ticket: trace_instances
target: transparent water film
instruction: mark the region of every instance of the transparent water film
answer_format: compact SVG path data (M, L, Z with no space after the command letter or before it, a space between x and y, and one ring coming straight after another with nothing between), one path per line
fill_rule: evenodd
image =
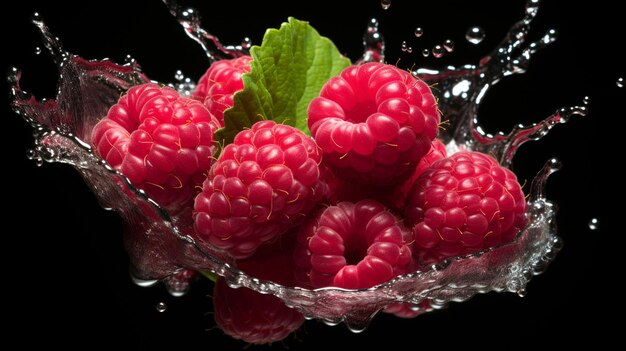
M262 293L274 294L290 306L298 309L308 318L316 318L331 324L343 322L353 331L362 331L376 313L391 303L406 302L414 305L417 311L428 302L431 308L439 308L451 301L463 301L478 293L493 291L508 291L524 296L526 285L533 276L544 270L561 246L555 226L556 205L545 197L545 186L549 175L560 168L560 162L555 159L548 160L533 181L528 201L528 226L518 234L514 241L468 256L452 258L399 277L378 286L361 290L330 288L312 290L285 286L251 277L238 270L227 255L191 239L191 213L169 213L131 184L128 179L94 154L88 142L92 127L118 99L121 94L132 86L150 81L131 57L122 65L106 60L89 61L65 51L37 14L32 21L40 30L44 44L58 67L60 79L55 99L39 100L20 88L20 71L13 68L9 75L13 109L33 127L35 142L30 157L37 162L59 162L71 165L81 174L104 208L115 210L125 221L124 243L130 258L134 282L146 287L162 280L173 295L182 295L189 286L176 277L196 270L221 275L231 287L244 286ZM489 89L505 76L524 72L532 55L555 39L555 31L549 31L537 41L527 43L527 33L538 8L538 2L530 0L523 20L514 25L499 46L476 65L471 64L439 70L417 69L414 74L439 87L437 91L441 112L451 124L440 134L451 153L462 149L482 151L494 155L504 166L510 166L516 151L526 141L539 139L557 124L566 122L572 115L585 115L586 106L562 108L549 117L529 126L518 125L511 133L488 134L481 129L477 113L480 102ZM245 53L249 47L246 41L237 46L225 46L214 36L201 28L198 15L193 9L181 9L170 3L171 12L178 18L187 34L202 45L211 61L220 57L234 57ZM378 30L378 22L373 18L367 27L363 41L365 50L360 62L384 60L384 41ZM190 91L193 82L178 71L174 86L183 93ZM158 311L167 309L164 304L155 306Z

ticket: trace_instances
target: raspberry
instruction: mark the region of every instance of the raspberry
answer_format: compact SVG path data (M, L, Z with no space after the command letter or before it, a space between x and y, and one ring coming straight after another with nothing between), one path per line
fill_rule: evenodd
M415 243L415 250L424 263L429 263L453 256L475 253L498 244L511 241L526 224L526 206L525 197L514 173L498 164L496 160L485 154L477 152L463 151L436 162L419 177L408 197L405 212L405 219L413 228Z
M376 187L366 187L362 185L351 182L349 182L337 177L329 168L324 165L320 165L320 177L326 186L326 196L325 201L330 204L333 205L346 201L351 202L356 202L361 200L370 198L372 199L376 199L376 195L380 190Z
M364 200L356 203L344 202L327 208L307 224L303 225L298 234L294 258L296 265L300 271L298 275L301 283L309 283L314 287L334 286L344 288L368 288L383 283L400 274L407 273L412 262L411 250L408 245L411 240L411 233L401 225L396 217L386 210L383 205L373 200ZM302 281L308 275L309 281Z
M145 190L148 195L160 205L172 208L182 207L192 199L196 192L195 187L201 184L204 179L204 173L210 169L214 148L213 132L218 128L218 122L202 104L194 100L182 97L174 90L168 87L160 87L156 84L149 83L131 87L109 111L108 115L96 124L92 131L92 140L95 154L103 158L114 168L122 172L135 186Z
M167 277L163 280L169 293L175 296L181 296L185 294L189 291L191 283L199 278L198 272L192 270L186 269L180 269L171 275Z
M376 62L348 67L338 76L330 79L323 87L319 96L312 100L308 108L308 125L314 138L323 152L323 161L340 177L348 181L371 185L391 185L399 183L411 175L419 161L429 150L431 141L436 137L440 118L436 105L436 101L427 84L397 67Z
M420 175L430 167L433 163L446 157L447 155L445 145L438 139L434 139L431 144L431 147L427 154L422 158L416 167L415 170L411 176L401 184L394 189L386 198L385 203L390 203L397 209L403 209L405 205L406 197L409 192Z
M293 127L276 123L272 121L256 122L252 127L237 134L233 142L225 147L219 158L211 169L209 176L203 185L202 191L195 199L195 228L200 239L220 249L225 250L238 259L249 257L259 245L283 233L290 227L298 223L319 201L324 194L325 186L319 180L319 163L321 158L316 145L312 139Z
M295 286L295 281L293 256L293 252L295 245L296 233L293 229L270 242L266 243L259 247L251 257L237 261L237 267L249 275L253 277L270 281L287 286Z
M233 59L219 60L212 64L198 82L195 90L192 94L193 98L203 101L205 105L209 110L219 121L221 126L225 125L223 115L225 110L233 106L234 103L233 98L234 94L244 88L241 76L245 73L250 72L250 66L251 56L243 56Z
M229 288L224 279L218 278L213 291L214 317L217 324L228 336L254 344L263 344L281 340L300 327L304 321L303 315L299 312L286 306L280 299L273 295L264 295L244 287L236 289Z
M433 309L428 300L424 300L418 305L407 303L397 303L388 305L382 312L393 314L398 317L407 319L416 317L424 313L432 311Z
M221 277L217 282L214 291L214 300L215 318L218 325L225 333L233 337L250 343L261 344L282 340L302 325L304 321L303 315L295 309L289 308L279 299L272 295L264 295L246 288L230 289ZM293 285L293 264L291 258L293 243L293 238L289 237L284 240L277 240L268 245L263 245L251 258L238 262L239 268L255 278L273 281L285 285ZM279 238L284 239L286 235Z

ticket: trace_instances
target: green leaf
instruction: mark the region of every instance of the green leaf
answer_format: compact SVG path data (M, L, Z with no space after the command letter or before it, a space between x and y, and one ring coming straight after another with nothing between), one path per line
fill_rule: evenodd
M212 281L212 282L216 282L218 277L219 276L215 273L210 271L201 270L200 273L206 278Z
M316 30L305 21L289 18L287 23L283 23L279 29L270 29L266 31L261 46L254 46L251 50L251 72L243 75L244 89L234 94L234 106L224 112L225 127L219 130L216 139L224 144L230 143L238 132L261 120L270 120L294 126L309 135L306 111L310 101L318 95L324 83L330 78L339 74L343 69L351 64L349 60L341 55L331 40L318 34Z

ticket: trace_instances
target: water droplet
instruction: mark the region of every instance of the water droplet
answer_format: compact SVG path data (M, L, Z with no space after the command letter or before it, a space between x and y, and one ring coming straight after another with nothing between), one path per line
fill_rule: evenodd
M481 27L475 26L470 28L469 28L467 32L466 33L466 40L472 44L476 45L482 42L485 37L485 33L484 31Z
M621 77L617 79L616 83L617 87L622 88L624 85L623 78Z
M377 32L379 24L377 19L375 18L371 18L367 28L367 32L370 34Z
M41 16L38 12L34 12L32 17L32 21L36 23L37 22L41 22L42 20Z
M437 45L432 49L432 53L435 58L442 58L446 50L440 45Z
M443 45L444 49L448 52L450 52L454 51L454 42L452 40L448 39L444 41Z
M126 64L131 65L135 63L135 59L129 54L127 54L124 59L124 64Z
M36 46L35 49L35 54L37 55L41 54L42 50L39 46Z
M152 280L142 279L135 276L131 273L131 278L133 282L134 283L139 286L142 287L149 287L154 285L158 283L160 281L158 280Z
M391 0L381 0L381 8L382 6L383 10L388 10L391 5Z
M597 218L593 218L589 221L588 226L590 230L597 230L599 226L599 220Z
M585 96L583 99L583 103L586 105L588 105L589 104L591 100L589 96Z
M411 53L412 51L412 47L408 46L406 41L403 41L401 45L401 50L404 52Z
M160 313L162 313L166 311L167 307L167 305L163 302L158 302L156 306L156 310Z
M179 12L179 18L184 21L187 21L187 23L193 26L198 26L200 21L199 15L196 12L193 8L187 8Z
M424 57L428 57L430 55L430 51L427 49L423 49L422 52L422 56Z
M177 70L174 77L177 81L182 81L184 78L184 76L181 70Z
M252 45L251 39L249 37L245 37L242 41L241 45L242 49L249 50Z
M421 27L417 27L414 32L415 37L421 37L424 33L422 28Z

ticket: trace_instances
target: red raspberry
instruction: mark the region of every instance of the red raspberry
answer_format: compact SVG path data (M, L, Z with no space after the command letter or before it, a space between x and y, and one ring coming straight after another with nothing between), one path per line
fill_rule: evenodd
M211 169L209 176L203 185L202 191L195 199L195 229L200 238L216 247L227 251L237 258L249 257L259 245L283 233L313 208L324 194L325 187L319 180L319 163L321 158L316 145L312 139L293 127L276 123L272 121L256 122L252 127L237 134L233 142L225 147L219 158Z
M298 279L308 276L310 284L314 287L335 286L345 288L368 288L383 283L400 274L407 273L412 262L411 250L408 245L411 240L411 233L401 225L396 217L386 210L383 205L373 200L364 200L356 203L344 202L327 208L307 224L302 226L298 235L294 258L296 265L300 271ZM307 281L300 281L306 285Z
M376 62L347 67L339 76L331 78L323 87L319 96L311 101L308 108L308 125L314 138L324 153L324 162L340 177L346 180L371 185L395 185L410 176L419 161L429 150L431 141L436 137L440 117L437 110L436 101L427 84L397 67Z
M263 344L281 340L300 327L304 321L303 315L299 312L286 306L280 299L273 295L264 295L244 287L236 289L231 289L221 277L216 282L213 293L214 317L217 324L228 336L254 344Z
M227 334L233 337L250 343L261 344L282 340L302 325L304 321L303 315L295 309L289 308L278 298L272 295L264 295L246 288L232 289L220 278L215 285L213 297L214 299L215 319L219 327ZM265 245L256 252L251 258L238 262L239 268L255 278L267 280L290 286L294 284L291 255L293 248L293 241L291 237L286 240L278 240L269 245Z
M175 296L181 296L185 294L189 291L191 283L199 278L199 274L195 271L187 269L180 269L171 275L167 277L163 280L169 293Z
M475 253L498 244L511 241L514 237L526 224L526 201L520 185L514 173L508 169L499 165L495 159L483 153L463 151L436 162L419 177L408 197L405 218L408 224L413 225L416 251L425 264L454 256Z
M216 116L222 127L224 124L224 119L223 115L225 110L233 106L234 102L233 98L234 94L244 88L241 76L250 71L250 66L251 56L242 56L237 58L221 60L214 62L200 79L191 97L202 101L212 114Z
M414 318L424 313L432 311L433 309L428 300L424 300L418 305L407 303L397 303L388 305L382 312L393 314L398 317L407 319Z
M95 154L103 158L114 168L120 171L136 186L145 190L150 197L162 206L181 207L190 201L196 193L195 187L200 185L205 178L204 174L209 170L215 148L213 134L218 127L218 122L202 104L194 100L182 97L174 90L168 87L160 87L156 84L148 83L130 88L108 112L107 116L97 123L92 132L92 140Z
M385 203L390 203L397 209L403 209L405 206L406 197L409 192L420 175L430 167L436 161L443 159L447 156L445 145L438 139L434 139L431 144L431 147L427 154L421 159L411 176L401 184L394 189L387 197Z

